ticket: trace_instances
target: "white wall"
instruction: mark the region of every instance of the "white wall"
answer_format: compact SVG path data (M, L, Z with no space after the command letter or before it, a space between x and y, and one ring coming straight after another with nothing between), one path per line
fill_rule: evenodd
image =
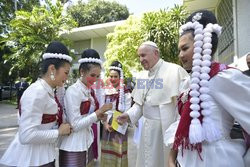
M74 41L72 48L73 49L74 49L76 53L81 54L84 49L91 48L91 41L89 38L88 40ZM80 58L79 56L77 59Z
M237 22L237 30L238 36L238 56L241 57L243 56L250 51L250 0L236 0L236 4Z
M72 69L78 69L79 65L78 63L78 59L80 59L81 55L81 54L84 49L91 48L91 41L89 38L88 40L74 41L72 46L71 49L74 49L75 53L76 53L78 54L74 56L77 56L76 59L73 60L72 65Z
M101 37L103 38L92 38L91 43L91 48L95 49L99 54L101 57L102 61L106 60L104 58L104 53L106 50L107 42L106 37Z

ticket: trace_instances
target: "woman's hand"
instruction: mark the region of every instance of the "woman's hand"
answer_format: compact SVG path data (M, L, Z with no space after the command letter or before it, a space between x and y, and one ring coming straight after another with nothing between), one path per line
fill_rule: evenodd
M169 167L176 167L176 164L174 163L170 163L169 161L168 166Z
M178 152L175 150L171 149L169 154L168 161L168 167L176 167L176 162L175 164L177 155Z
M98 119L102 121L102 122L106 122L108 115L104 113L105 114L101 114Z
M70 135L72 129L71 128L70 124L68 123L62 123L59 128L58 130L59 132L59 136Z
M113 130L112 126L107 123L104 123L105 130L107 130L109 132L113 132Z
M106 121L107 117L108 116L104 113L106 112L107 112L107 111L112 109L112 103L108 103L110 104L105 104L99 109L95 111L96 114L98 119L104 121Z

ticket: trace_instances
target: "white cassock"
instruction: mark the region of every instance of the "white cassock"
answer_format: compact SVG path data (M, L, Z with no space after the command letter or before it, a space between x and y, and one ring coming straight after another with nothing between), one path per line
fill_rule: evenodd
M220 140L209 143L210 142L202 142L202 149L201 156L203 160L201 160L196 150L193 151L184 149L183 152L183 157L181 148L179 148L177 159L181 167L206 167L210 166L213 167L250 167L250 151L246 152L247 150L246 145L243 139L230 139L230 132L233 126L234 121L238 122L249 135L250 131L250 85L250 78L242 74L239 70L233 69L228 69L220 72L216 75L209 81L210 95L212 97L211 106L212 114L211 116L216 125L222 133L222 137ZM178 124L178 120L166 131L165 136L165 144L168 145L173 143L174 139L168 140L175 134ZM188 84L187 89L189 86L189 80L184 82Z
M42 124L41 125L43 114L56 114L58 111L58 106L56 102L55 102L53 89L43 79L39 79L29 87L26 90L22 96L21 101L21 116L19 122L19 127L18 132L10 145L4 154L0 161L0 163L10 166L18 166L22 167L35 166L39 166L50 163L56 159L56 155L55 146L59 133L56 126L56 121L48 123Z
M140 74L136 84L135 88L132 93L132 96L135 103L127 112L129 116L131 123L136 123L143 114L144 119L140 141L139 150L137 156L136 167L166 167L167 163L166 164L167 154L169 152L169 148L165 147L163 143L163 135L166 129L176 120L177 114L175 110L176 106L176 98L179 94L179 85L182 80L188 76L187 72L183 68L178 65L171 63L166 62L160 59L154 67L148 71L144 71ZM153 85L148 81L153 79L154 81ZM149 90L146 86L151 87Z

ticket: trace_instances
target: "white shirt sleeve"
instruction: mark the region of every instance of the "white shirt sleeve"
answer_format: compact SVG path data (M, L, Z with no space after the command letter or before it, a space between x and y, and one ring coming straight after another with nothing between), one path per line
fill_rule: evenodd
M56 104L51 104L51 100L55 100L53 99L47 99L51 97L49 97L47 92L43 92L44 90L39 91L35 90L30 90L28 91L32 93L25 93L22 98L21 103L21 117L19 123L19 137L20 143L25 144L32 144L36 143L40 144L45 143L55 143L58 137L59 133L60 132L56 129L43 129L39 128L41 125L42 120L43 112L46 108L46 106L51 105L58 105L55 103ZM55 109L57 108L56 106Z
M250 104L250 79L240 71L235 69L229 69L222 72L220 72L209 81L210 87L211 95L215 100L218 103L243 127L243 129L250 133L250 108L249 110Z
M82 129L87 128L97 121L97 117L95 112L94 112L91 114L84 117L80 114L80 107L82 100L82 98L83 94L78 90L73 89L75 88L69 87L67 91L64 99L66 116L67 118L66 120L70 123L74 131L78 131Z
M177 116L177 120L169 126L167 130L165 131L164 138L164 143L168 148L168 146L172 147L174 142L175 136L180 120L180 118L181 118L179 114ZM178 113L178 108L176 108L176 113Z
M125 96L125 111L126 111L131 108L132 99L131 98L131 93L126 93Z
M131 123L134 124L138 121L143 114L142 111L142 106L136 103L130 108L130 109L125 112L129 115L129 116Z

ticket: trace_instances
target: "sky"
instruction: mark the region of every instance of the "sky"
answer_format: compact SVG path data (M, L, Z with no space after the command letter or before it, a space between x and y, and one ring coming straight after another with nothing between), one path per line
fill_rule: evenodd
M119 3L127 6L129 10L129 12L134 14L135 15L139 15L146 12L153 11L157 11L161 9L167 8L171 8L174 7L174 4L178 4L181 5L183 1L184 0L107 0L110 1L116 1ZM73 2L77 2L79 0L70 0ZM89 0L84 0L82 1L86 2Z
M128 8L130 13L132 13L136 15L139 15L145 12L153 11L157 11L161 9L167 8L171 8L174 7L174 4L182 4L183 0L116 0L118 3L126 5Z

